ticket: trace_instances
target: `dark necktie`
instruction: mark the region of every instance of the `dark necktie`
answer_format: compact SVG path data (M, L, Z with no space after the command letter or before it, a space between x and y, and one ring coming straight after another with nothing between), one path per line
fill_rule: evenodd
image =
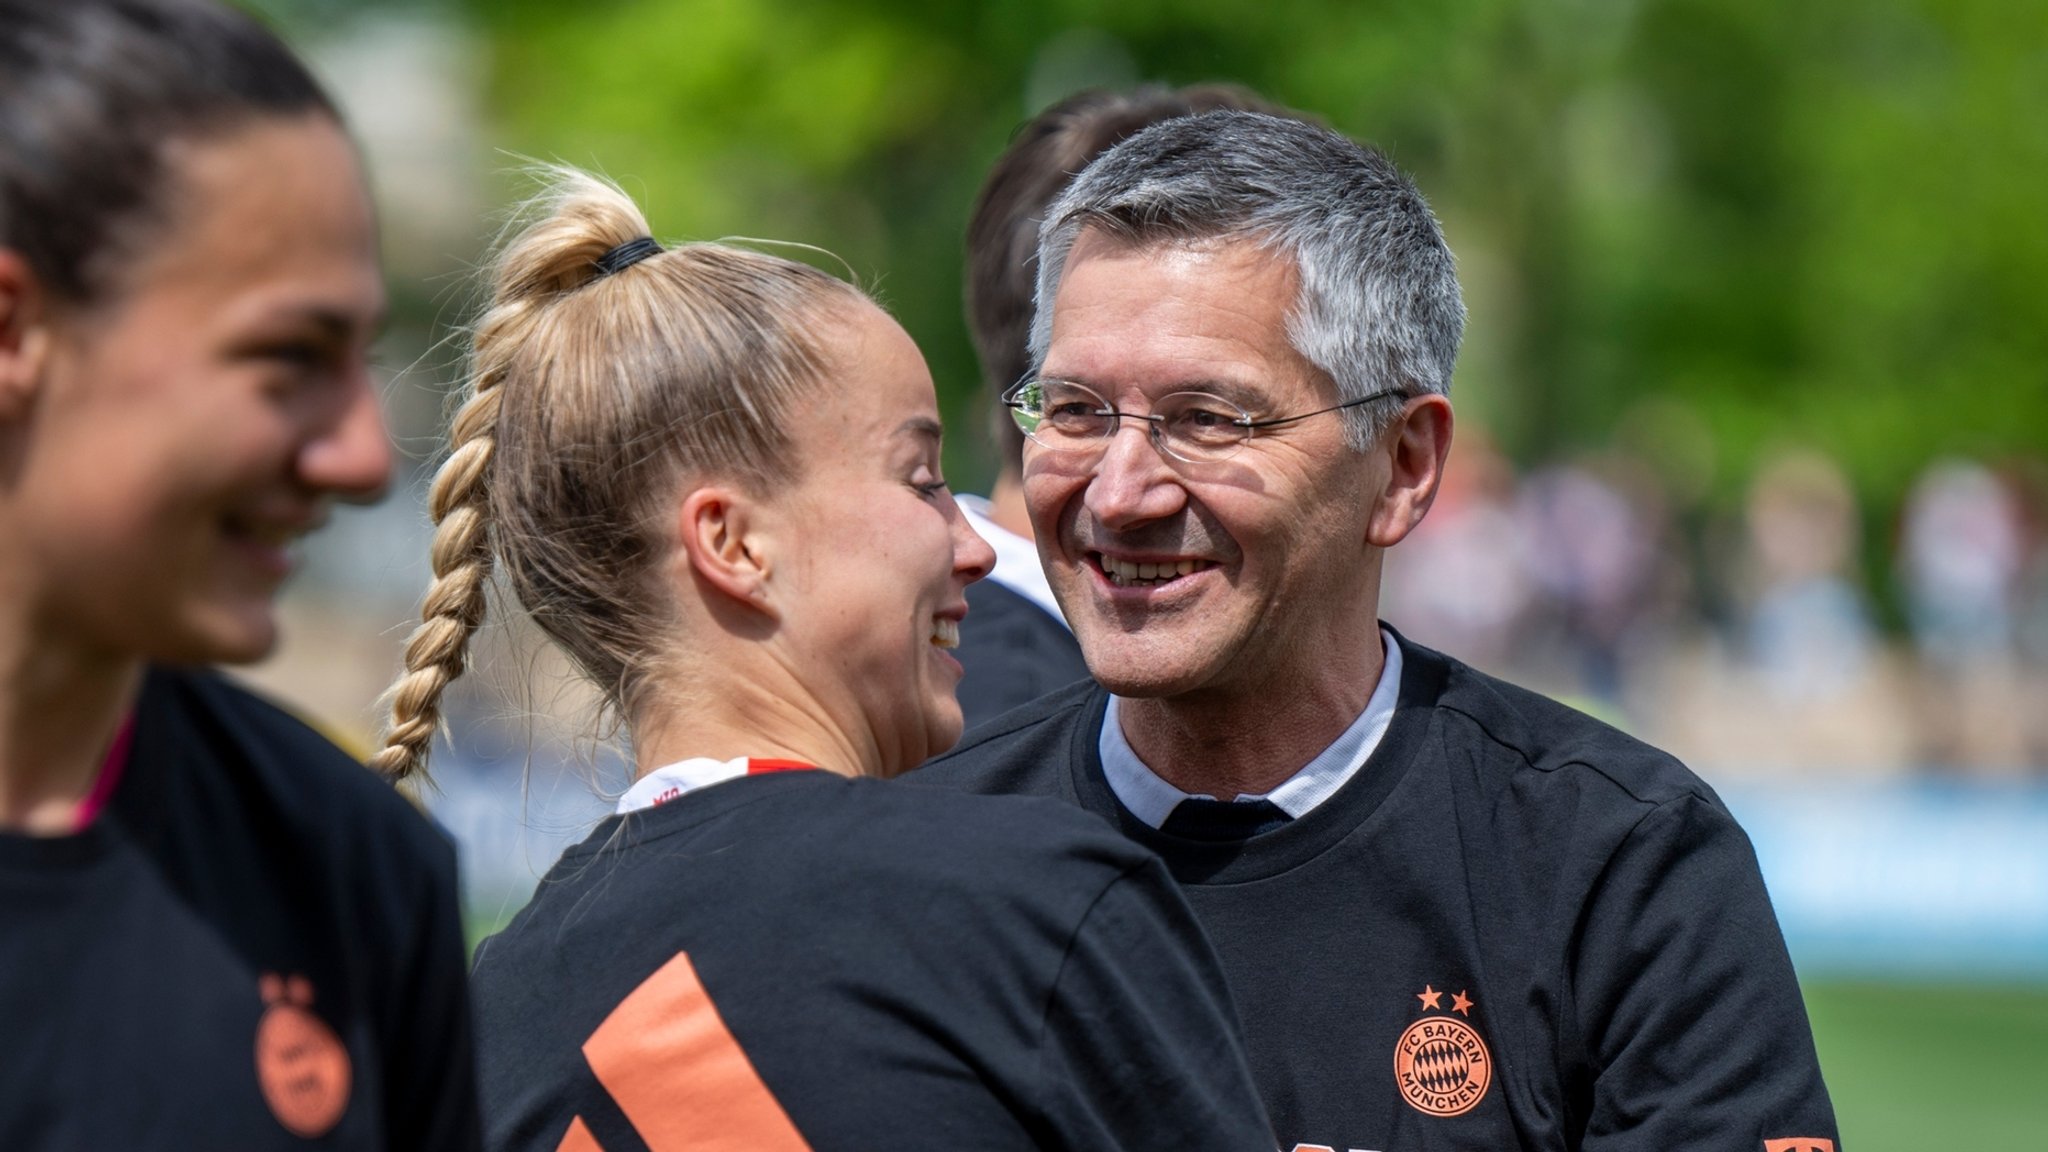
M1228 802L1202 798L1187 798L1178 803L1161 826L1161 831L1174 836L1201 841L1218 842L1242 841L1277 828L1289 822L1292 817L1268 800Z

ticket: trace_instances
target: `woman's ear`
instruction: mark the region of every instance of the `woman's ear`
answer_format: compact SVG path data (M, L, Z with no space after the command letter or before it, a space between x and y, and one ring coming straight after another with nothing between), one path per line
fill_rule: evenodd
M746 494L726 486L708 486L693 490L683 501L678 514L680 544L692 572L704 585L732 601L770 613L768 590L770 563L758 534L756 502Z
M39 385L50 343L47 314L37 280L24 259L12 250L0 249L0 421L17 419L27 409Z

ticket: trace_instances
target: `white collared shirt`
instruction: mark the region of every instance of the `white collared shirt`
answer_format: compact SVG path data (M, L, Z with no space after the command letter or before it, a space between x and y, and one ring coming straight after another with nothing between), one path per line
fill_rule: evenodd
M1395 713L1402 671L1402 654L1393 636L1382 629L1384 664L1379 680L1363 711L1335 741L1289 778L1264 795L1238 794L1235 801L1268 800L1292 818L1300 818L1337 792L1361 768L1382 739ZM1120 727L1120 698L1110 696L1099 740L1099 752L1109 787L1126 810L1148 826L1159 828L1176 805L1192 796L1160 777L1136 755Z
M991 506L986 498L974 495L958 495L956 500L969 524L994 549L996 563L987 578L1039 606L1064 626L1065 620L1044 573L1035 543L1000 526L990 518Z

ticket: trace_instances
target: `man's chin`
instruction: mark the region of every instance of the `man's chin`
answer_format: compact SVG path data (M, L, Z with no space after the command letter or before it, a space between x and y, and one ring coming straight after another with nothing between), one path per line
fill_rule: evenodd
M260 607L221 608L197 613L174 635L164 637L149 654L156 661L176 664L248 664L264 660L276 649L280 636L273 607L266 602Z
M1081 637L1083 655L1093 678L1106 689L1117 696L1132 699L1174 697L1205 687L1219 678L1213 662L1193 659L1185 646L1176 652L1173 645L1129 645L1127 636L1105 645L1092 645L1086 637Z

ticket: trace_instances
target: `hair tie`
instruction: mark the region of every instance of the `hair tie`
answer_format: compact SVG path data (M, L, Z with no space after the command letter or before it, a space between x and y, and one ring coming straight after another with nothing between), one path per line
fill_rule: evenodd
M652 237L641 237L618 245L597 258L595 262L599 278L615 273L665 250Z

